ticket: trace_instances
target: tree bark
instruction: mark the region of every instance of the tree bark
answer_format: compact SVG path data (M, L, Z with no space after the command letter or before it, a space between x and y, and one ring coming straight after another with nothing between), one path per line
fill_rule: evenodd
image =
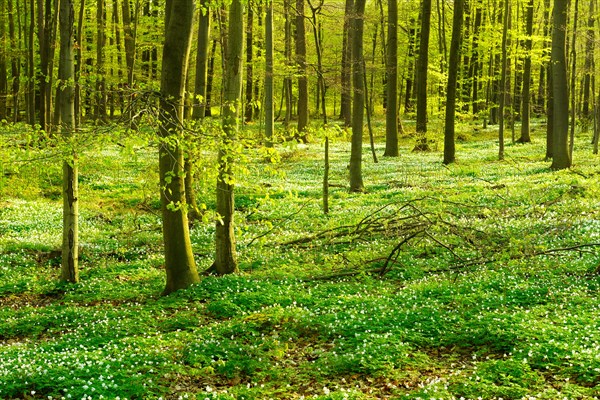
M363 76L364 72L363 63L363 38L364 20L365 0L355 0L354 9L351 26L352 32L352 82L353 86L352 117L352 129L351 152L349 169L350 177L350 191L355 192L360 192L364 191L364 186L362 178L362 151L365 96L364 83Z
M247 18L246 31L246 70L245 103L244 119L247 123L252 121L254 116L253 113L254 109L253 100L253 37L254 13L252 7L252 0L248 0L248 5L246 14Z
M265 76L264 80L265 94L265 146L269 147L273 147L274 118L273 89L273 72L274 57L273 53L274 49L273 40L273 0L267 0L266 9L265 32Z
M305 0L296 0L296 62L298 70L298 76L297 80L298 86L298 95L297 110L298 114L297 135L297 139L305 143L308 141L306 130L308 126L309 120L308 89L307 69L306 58L306 45L304 4Z
M464 0L455 0L454 5L454 9L452 31L449 59L447 88L446 93L445 125L444 132L444 155L443 164L449 164L455 162L455 122L456 94L457 78L459 65L461 42L462 25L463 21Z
M229 11L229 25L227 39L227 51L225 59L224 82L224 103L222 119L223 136L218 158L217 199L217 212L220 220L216 224L216 245L215 270L220 275L238 272L234 227L234 186L233 169L236 134L238 129L238 121L241 96L242 78L243 73L242 69L243 43L244 29L242 21L243 11L241 0L232 0Z
M13 117L12 119L15 123L19 121L20 104L19 100L20 84L21 57L18 53L17 55L12 55L11 66L12 89L13 113ZM9 30L10 44L13 49L20 49L20 43L17 42L17 38L14 19L15 19L12 1L7 1L8 9L7 7Z
M386 144L384 156L396 157L399 155L398 142L398 121L399 117L397 88L398 84L398 9L396 0L388 0L388 29L386 67L387 76L386 83Z
M104 49L106 40L105 33L106 16L105 9L105 0L97 0L96 7L96 26L97 30L96 57L96 101L94 113L95 117L98 122L105 122L107 113L106 107L105 70Z
M504 0L503 24L502 41L502 51L501 74L499 97L498 117L499 119L499 145L498 160L504 160L504 140L505 134L504 130L505 126L505 105L507 96L508 58L508 44L507 46L510 15L510 4L509 0Z
M422 7L420 41L417 67L416 90L417 106L416 115L417 149L426 150L428 149L426 134L427 132L427 91L429 48L430 27L431 13L431 0L422 0Z
M207 92L208 57L210 33L210 8L207 0L201 0L200 5L198 27L197 49L196 58L196 77L194 90L195 94L193 105L192 119L199 120L206 116Z
M531 54L532 44L533 24L534 2L533 0L528 0L526 16L526 34L527 36L524 43L524 56L523 79L521 102L521 136L517 141L521 143L527 143L531 142L530 131L530 114L531 108L530 104L531 95L530 91L531 83Z
M167 13L169 17L166 21L165 41L163 47L161 89L161 109L159 157L159 168L161 195L161 205L166 277L166 285L163 295L187 287L199 280L190 240L186 207L183 164L183 152L179 143L182 138L181 123L183 116L183 100L192 33L194 6L193 0L172 0L166 4L171 6Z
M341 91L340 118L343 120L346 127L350 127L352 123L351 121L352 115L352 72L351 55L352 31L350 28L351 22L351 18L354 8L354 0L346 0L345 3L344 21L341 65Z
M593 108L593 94L591 90L591 82L594 71L595 64L594 62L595 40L595 32L594 25L595 27L596 16L594 8L595 4L595 0L590 0L589 9L588 20L585 40L586 52L584 71L583 95L582 114L583 118L589 120L592 116Z
M75 132L74 91L73 82L75 77L74 70L74 9L72 0L60 0L60 44L59 79L61 122L61 132L67 141L71 140ZM61 270L61 280L69 282L79 282L78 259L78 196L78 178L77 157L74 150L70 158L63 162L63 228Z
M571 164L568 141L569 115L569 96L567 78L566 47L566 33L568 4L568 0L554 0L551 56L553 88L553 122L553 151L551 168L555 170L569 168Z

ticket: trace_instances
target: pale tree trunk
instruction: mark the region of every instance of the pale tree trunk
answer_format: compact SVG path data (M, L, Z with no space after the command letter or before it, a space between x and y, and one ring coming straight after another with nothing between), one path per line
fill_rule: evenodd
M199 121L204 118L206 113L206 97L207 81L208 59L209 36L210 28L210 15L208 2L203 0L200 5L199 13L197 46L196 59L196 77L194 91L195 95L193 101L192 119ZM189 150L185 156L184 166L185 172L185 190L186 202L188 205L188 218L192 221L200 217L201 211L197 204L194 188L195 174L196 172L193 159L196 155L196 144L193 137L187 137Z
M521 100L521 137L517 140L521 143L527 143L531 142L530 132L531 90L530 92L531 82L531 52L532 44L533 24L534 2L533 0L528 0L526 16L526 37L524 45L525 54L524 55L523 80Z
M551 60L552 68L553 102L553 148L552 155L553 161L550 167L555 170L569 168L571 165L571 159L569 151L568 137L569 121L569 98L567 76L566 45L566 33L568 4L568 0L554 0L552 39Z
M12 91L13 105L13 122L18 123L19 119L20 104L19 100L20 84L21 55L13 55L11 62ZM8 1L8 11L9 34L11 46L14 49L20 49L20 42L18 45L14 19L14 10L12 1Z
M183 163L183 153L179 143L182 138L181 123L183 116L183 100L192 33L194 10L194 0L172 0L166 5L169 17L166 23L165 37L162 60L160 132L161 139L159 149L159 167L165 265L167 279L164 294L188 287L199 280L191 245L186 208Z
M265 55L266 59L265 66L265 76L264 80L265 94L265 144L268 148L273 146L274 118L273 91L273 65L274 61L273 56L273 52L274 48L273 43L273 0L268 0L266 6L265 35Z
M388 22L387 33L388 31L386 62L386 70L387 74L386 85L386 145L384 155L386 156L395 157L399 155L398 142L398 121L399 117L397 87L398 83L398 9L396 0L388 0Z
M8 48L7 44L6 29L6 17L5 6L6 0L0 0L0 45L2 49L0 52L0 121L7 119L7 101L8 87L6 53L4 49Z
M106 20L105 5L105 0L97 0L96 7L97 40L96 47L96 72L97 76L96 87L96 91L95 118L99 121L105 122L106 116L106 101L104 56Z
M214 266L216 273L220 275L238 272L234 227L234 184L233 180L234 148L237 134L242 82L242 64L244 31L243 22L243 8L241 0L232 0L229 11L229 23L227 39L227 50L225 59L224 82L224 104L222 117L223 141L219 150L218 162L217 195L217 211L219 218L216 224L216 253Z
M251 122L254 116L253 113L254 109L253 100L253 36L254 14L252 6L252 1L248 0L246 30L246 70L245 103L245 107L244 116L245 122Z
M455 162L455 117L456 95L457 78L459 65L460 53L464 6L464 0L455 0L450 48L448 71L448 77L446 95L445 125L444 132L444 155L443 164L449 164Z
M75 77L74 70L74 28L73 24L74 18L73 0L60 0L60 36L59 87L61 92L59 98L60 102L59 106L61 115L61 132L67 141L71 140L75 132L74 91L73 81ZM63 162L63 231L62 246L61 279L68 282L78 282L79 278L78 263L78 247L79 243L78 236L78 180L77 157L74 150L71 157Z
M499 95L498 117L499 119L499 145L498 160L504 160L504 142L505 134L504 136L505 120L505 106L508 90L507 92L508 60L508 47L507 43L508 39L508 34L510 15L510 5L509 0L505 0L504 3L503 26L502 41L502 48L501 75Z
M353 86L352 117L352 129L351 150L349 170L350 178L350 191L355 192L360 192L364 191L364 186L362 178L362 152L363 132L364 110L365 101L363 57L363 38L364 20L365 0L355 0L354 9L351 26L352 32L352 82Z
M420 41L418 58L416 76L416 97L417 99L416 120L417 144L414 150L428 150L429 148L426 135L427 131L427 83L429 51L430 24L431 16L431 0L422 0L421 22Z
M592 76L594 75L594 69L595 65L594 61L595 39L595 30L594 28L596 19L596 15L594 10L595 0L590 0L589 9L589 14L586 35L586 55L585 59L583 93L582 115L585 119L589 120L592 114L594 108L591 87Z
M297 77L298 89L297 114L298 114L297 135L297 139L303 142L307 142L306 128L308 127L309 119L308 92L307 63L306 65L306 48L304 4L305 0L296 0L296 62L298 70L298 79Z
M351 126L352 104L352 81L351 77L352 73L351 56L352 30L350 29L351 17L354 7L354 0L345 0L345 5L344 24L342 50L341 65L341 93L340 116L344 121L344 125L347 127Z
M574 0L574 7L571 49L571 64L570 88L570 120L569 156L572 161L574 146L575 131L576 119L576 74L577 58L576 43L578 24L578 10L579 0Z
M81 109L81 94L82 90L79 81L83 59L82 56L82 46L77 46L76 51L76 62L74 66L75 85L74 92L75 123L78 128L81 124L81 118L82 114ZM78 18L76 38L77 43L82 43L83 35L83 29L85 10L85 0L81 0Z

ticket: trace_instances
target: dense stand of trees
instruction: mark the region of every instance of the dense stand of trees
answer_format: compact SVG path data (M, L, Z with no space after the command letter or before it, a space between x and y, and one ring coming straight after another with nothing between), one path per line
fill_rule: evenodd
M168 280L166 293L198 280L189 246L187 214L194 218L200 214L193 195L195 145L180 145L190 139L183 128L185 120L195 120L200 127L203 119L219 113L222 131L219 154L218 207L216 273L228 273L237 270L233 229L233 171L240 119L247 123L264 123L264 136L256 139L270 146L283 138L307 142L313 139L314 127L338 119L341 125L352 129L352 153L349 166L351 191L360 191L364 188L361 171L364 113L385 116L385 156L398 156L398 136L403 120L416 119L416 150L428 150L427 125L435 120L444 122L444 163L455 162L454 127L457 118L499 128L499 159L504 158L506 132L511 129L513 141L547 140L546 156L554 170L571 167L575 127L589 128L591 141L598 146L598 105L596 32L598 28L596 0L568 2L564 0L493 0L484 4L480 1L414 0L410 2L350 0L248 0L219 3L202 0L118 0L90 2L83 0L0 0L0 120L29 123L51 134L60 133L70 138L81 124L106 124L117 118L130 123L140 113L135 100L146 93L160 93L160 164ZM65 161L65 238L73 261L62 270L64 280L76 280L76 153ZM546 131L532 129L532 117L546 122ZM285 132L275 132L274 121L282 121ZM516 126L520 126L520 139L515 139Z

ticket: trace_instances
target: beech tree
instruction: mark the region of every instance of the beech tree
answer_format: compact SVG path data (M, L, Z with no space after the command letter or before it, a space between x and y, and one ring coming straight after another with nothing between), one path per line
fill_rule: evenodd
M463 20L464 0L455 0L454 5L454 9L448 71L448 77L446 95L445 123L444 134L444 155L443 164L449 164L455 162L455 123L456 89L461 43L461 37Z
M569 96L567 78L566 43L567 16L568 8L568 0L554 0L552 35L551 62L552 66L553 110L553 146L552 157L553 161L551 165L551 169L564 169L571 167L571 158L569 150L568 138L569 120Z
M365 0L355 0L351 22L352 38L352 80L353 90L352 113L352 129L351 152L349 169L350 171L350 190L353 192L360 192L364 191L364 186L362 178L362 152L363 130L365 96L363 50L363 38L364 20Z
M74 71L74 9L72 0L60 0L60 43L59 66L59 106L61 117L61 132L67 141L71 139L75 132L74 90L73 89L75 76ZM71 282L79 282L78 251L79 242L78 237L78 178L77 155L73 152L71 157L63 162L63 228L61 270L61 280Z
M398 100L397 96L398 76L398 17L398 10L396 0L388 0L388 34L386 66L387 77L386 84L386 133L385 156L397 157L399 153L398 146Z
M184 158L180 142L183 138L181 123L183 119L183 104L185 85L191 41L194 10L194 0L168 0L165 9L165 37L162 56L161 97L159 167L165 267L167 279L164 294L188 287L199 280L190 240L185 196L184 173Z
M219 218L216 224L216 253L214 265L214 270L220 275L231 273L238 271L234 226L234 183L233 170L235 145L240 109L242 80L243 70L242 72L243 40L244 32L242 20L243 12L243 6L240 0L233 0L229 9L229 22L227 38L227 51L225 56L224 85L222 124L223 133L218 155L218 172L216 193L217 197L217 204L216 208Z
M431 13L432 5L431 0L422 0L421 7L421 26L419 48L416 75L416 96L417 102L416 129L418 137L417 145L415 149L420 150L428 150L428 145L426 136L427 130L427 87L429 60L429 44Z

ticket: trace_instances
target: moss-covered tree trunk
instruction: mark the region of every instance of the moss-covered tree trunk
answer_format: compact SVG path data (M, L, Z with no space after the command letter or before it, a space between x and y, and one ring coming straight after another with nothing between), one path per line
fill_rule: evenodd
M61 117L61 133L69 143L75 132L74 89L73 83L74 79L74 12L72 0L60 0L60 44L59 67L59 105ZM78 179L77 159L74 151L71 157L63 162L63 229L61 275L62 281L75 282L79 281L78 260Z
M232 0L229 11L229 21L225 62L224 81L224 102L222 118L223 135L218 157L217 200L217 211L219 218L216 224L216 241L215 270L219 275L237 272L237 259L234 229L234 186L233 169L236 134L238 129L238 122L241 97L242 77L243 73L242 66L244 31L243 22L243 8L241 0Z
M166 27L162 61L160 134L159 165L165 265L167 279L164 295L187 287L199 280L192 251L187 218L184 183L183 154L180 142L183 137L181 126L183 115L183 99L191 40L194 5L193 0L172 0L166 4L171 7L167 12Z
M552 72L553 98L553 149L552 153L553 161L551 165L551 169L564 169L571 167L571 159L569 151L568 139L569 119L569 98L567 76L566 45L566 32L567 22L568 0L554 0L551 56Z

